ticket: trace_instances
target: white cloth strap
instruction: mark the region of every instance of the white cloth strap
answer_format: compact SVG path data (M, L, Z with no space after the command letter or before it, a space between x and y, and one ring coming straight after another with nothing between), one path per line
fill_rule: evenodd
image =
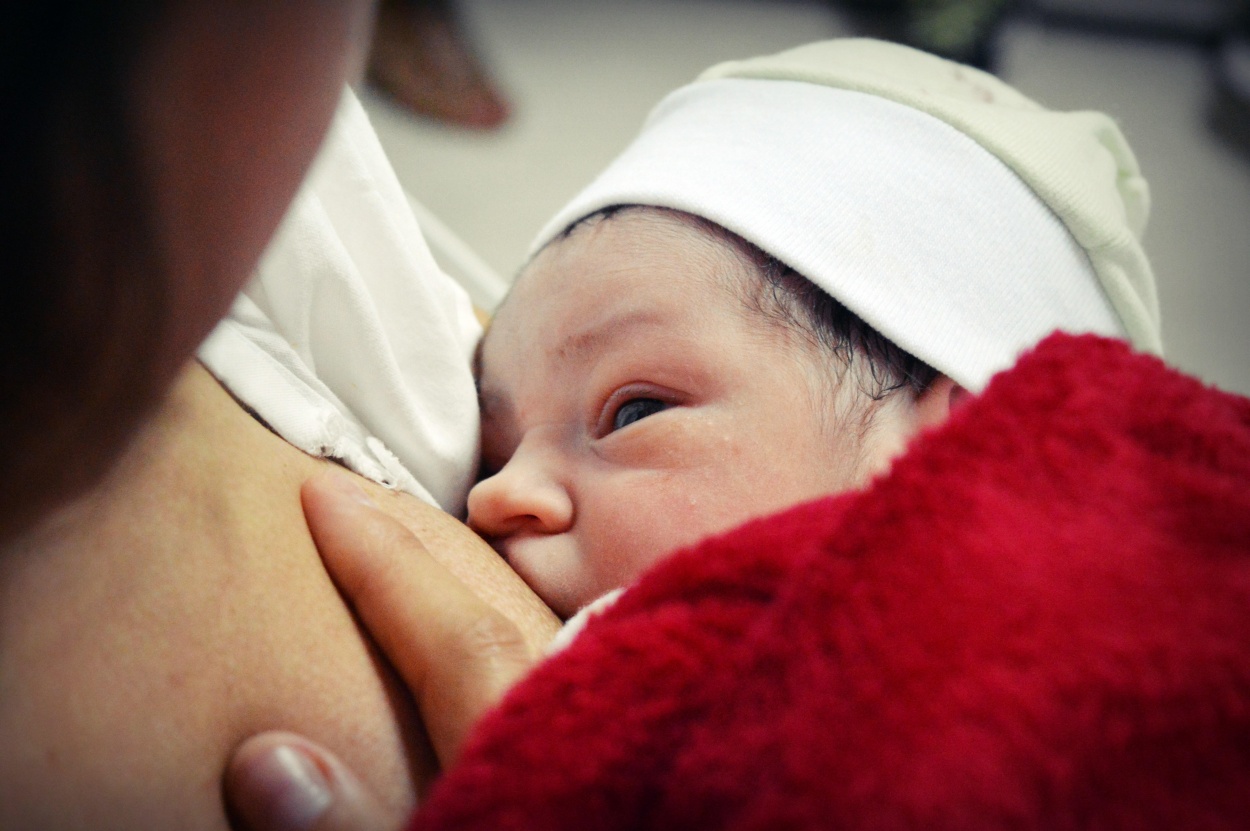
M231 392L286 440L312 455L336 458L357 472L382 484L411 492L458 515L477 466L478 418L470 355L481 333L466 293L433 263L404 193L358 100L348 91L320 157L258 269L230 313L199 351L199 358Z

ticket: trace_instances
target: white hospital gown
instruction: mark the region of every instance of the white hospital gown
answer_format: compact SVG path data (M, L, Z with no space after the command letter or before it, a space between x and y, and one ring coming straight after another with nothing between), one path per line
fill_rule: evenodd
M435 264L400 185L357 98L348 91L318 160L248 286L199 352L200 359L231 393L287 441L312 455L333 458L374 481L415 494L453 514L461 515L477 462L479 422L470 358L481 331L467 294Z

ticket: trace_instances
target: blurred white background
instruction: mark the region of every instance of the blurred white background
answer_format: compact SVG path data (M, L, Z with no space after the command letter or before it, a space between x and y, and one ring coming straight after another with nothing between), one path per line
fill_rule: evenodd
M813 40L852 34L845 20L826 2L803 0L461 0L461 11L474 46L514 104L513 119L497 133L477 133L418 119L365 91L364 100L404 185L497 270L510 277L516 271L536 230L632 138L647 112L661 96L717 61L771 52ZM1211 93L1210 55L1193 43L1165 38L1109 37L1026 13L1008 21L1001 40L1000 74L1027 95L1054 109L1104 109L1120 121L1153 188L1153 211L1145 242L1158 278L1167 359L1175 365L1225 389L1250 394L1250 154L1240 155L1212 135L1205 122Z

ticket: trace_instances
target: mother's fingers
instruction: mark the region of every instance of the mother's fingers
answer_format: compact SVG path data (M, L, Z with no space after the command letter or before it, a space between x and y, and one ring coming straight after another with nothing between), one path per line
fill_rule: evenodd
M476 721L530 666L533 660L517 627L481 600L428 554L423 545L400 523L377 509L347 474L333 469L308 481L301 490L305 514L315 542L334 581L414 695L440 762L448 766L458 755L466 735Z

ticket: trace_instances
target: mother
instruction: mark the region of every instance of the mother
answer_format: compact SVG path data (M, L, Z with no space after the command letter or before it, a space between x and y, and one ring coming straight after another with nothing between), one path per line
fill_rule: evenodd
M1 56L6 118L2 231L9 275L0 285L4 444L0 531L0 826L18 828L111 827L223 828L228 822L218 779L232 748L246 735L275 728L296 730L339 752L381 799L384 815L398 822L436 763L410 696L359 629L322 567L300 507L300 484L331 466L291 447L254 420L191 357L256 264L321 143L345 81L355 76L371 21L370 2L136 2L20 5L11 11ZM516 629L428 559L398 525L349 497L363 492L338 473L304 489L305 503L319 541L332 555L365 539L372 555L408 557L434 599L427 635L444 649L414 653L403 673L427 681L417 689L435 744L453 742L462 720L525 660ZM428 505L374 488L373 500L420 535L538 641L552 622L495 557L451 518Z

